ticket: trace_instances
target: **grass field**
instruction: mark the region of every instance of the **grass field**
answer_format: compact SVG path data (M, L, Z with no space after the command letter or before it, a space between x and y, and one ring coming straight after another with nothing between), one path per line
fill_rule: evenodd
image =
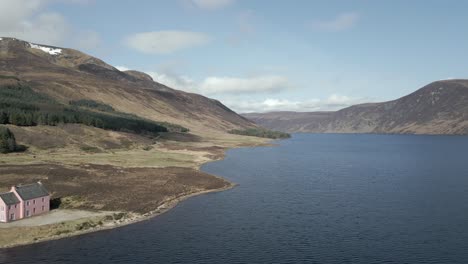
M102 210L142 215L149 214L165 203L198 193L229 188L232 184L224 179L201 172L198 168L204 163L222 158L226 149L235 147L265 145L269 142L265 139L219 133L202 136L198 135L175 133L162 134L157 138L147 138L121 132L109 131L77 125L67 125L55 127L46 126L31 128L9 126L16 136L19 143L27 145L29 149L22 153L12 153L0 156L0 191L7 191L11 185L31 183L40 180L48 188L59 208L98 211ZM94 218L77 220L43 226L16 227L0 229L0 248L11 245L32 243L36 241L72 235L83 231L78 229L83 225L90 230L99 229L103 220Z
M153 167L157 168L168 167L197 167L198 161L203 159L192 154L172 153L168 151L162 151L153 149L148 151L134 149L127 151L117 151L98 153L86 153L64 150L49 152L26 154L13 154L2 157L0 164L17 165L43 164L52 163L56 163L72 165L90 164L109 165L127 167Z

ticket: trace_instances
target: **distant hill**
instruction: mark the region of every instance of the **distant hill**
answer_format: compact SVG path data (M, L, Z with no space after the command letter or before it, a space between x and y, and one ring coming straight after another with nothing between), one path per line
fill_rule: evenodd
M101 60L76 50L37 44L11 38L0 38L0 87L8 87L18 86L31 88L35 93L52 98L54 102L65 105L82 100L90 100L111 108L121 117L129 118L124 114L129 114L147 120L151 120L161 124L165 122L176 124L189 129L192 133L201 134L208 131L216 133L230 131L234 129L245 129L258 127L254 123L237 114L218 101L196 94L176 90L159 83L146 74L135 71L128 71L122 72ZM49 109L45 106L40 109L44 112Z
M468 135L468 80L445 80L431 83L413 93L393 101L355 105L338 111L330 112L280 112L243 114L244 116L262 126L267 128L291 133L300 132L325 133L385 133L408 134L445 134Z

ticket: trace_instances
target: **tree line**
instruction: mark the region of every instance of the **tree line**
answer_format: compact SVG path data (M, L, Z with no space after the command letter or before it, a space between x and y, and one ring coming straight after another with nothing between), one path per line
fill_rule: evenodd
M291 136L290 134L282 132L269 130L268 129L260 128L248 128L250 129L240 130L237 129L229 131L229 133L234 134L249 136L253 136L258 137L275 139L290 138Z
M136 116L115 111L111 106L91 100L70 101L68 105L61 104L48 96L33 91L30 87L22 85L0 87L0 124L10 124L20 126L28 126L47 125L54 126L59 124L74 123L87 125L104 129L137 133L149 133L168 132L168 127L172 130L182 132L187 132L188 130L180 126L166 123L159 123Z

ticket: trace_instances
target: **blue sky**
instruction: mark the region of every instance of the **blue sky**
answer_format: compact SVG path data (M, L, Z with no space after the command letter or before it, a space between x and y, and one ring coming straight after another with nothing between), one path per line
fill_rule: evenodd
M468 15L468 1L315 1L193 0L153 1L69 0L0 0L0 35L16 37L38 43L76 48L98 57L120 69L134 69L149 73L157 81L178 89L199 93L218 99L239 112L286 110L309 111L338 109L359 102L392 100L412 92L433 81L452 78L466 78L468 71Z

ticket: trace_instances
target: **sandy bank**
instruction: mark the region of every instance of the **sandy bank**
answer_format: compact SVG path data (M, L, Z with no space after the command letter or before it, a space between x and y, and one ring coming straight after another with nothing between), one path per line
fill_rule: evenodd
M69 221L73 221L88 218L110 215L118 212L107 212L109 211L98 212L82 210L57 209L45 214L41 215L30 218L24 219L17 221L6 223L0 223L0 228L26 227L30 227L48 225Z

